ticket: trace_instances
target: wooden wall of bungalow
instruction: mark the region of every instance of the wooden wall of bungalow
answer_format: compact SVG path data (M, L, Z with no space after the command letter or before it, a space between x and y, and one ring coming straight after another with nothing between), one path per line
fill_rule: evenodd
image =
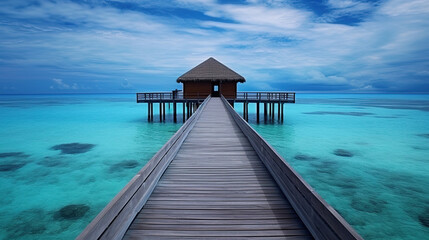
M233 82L227 81L224 82L220 81L190 81L186 82L183 82L183 95L185 99L199 99L204 98L211 94L214 96L218 96L221 94L228 99L235 99L237 95L237 82Z

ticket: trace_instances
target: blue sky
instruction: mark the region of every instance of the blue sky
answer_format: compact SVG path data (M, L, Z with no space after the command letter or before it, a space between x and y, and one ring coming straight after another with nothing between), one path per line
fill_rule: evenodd
M81 93L165 91L182 87L174 81L177 77L209 57L214 57L245 77L247 82L238 86L240 91L277 90L304 92L374 92L393 93L400 92L429 93L429 0L382 0L378 1L362 0L271 0L267 1L249 0L170 0L160 1L116 0L73 0L69 1L45 0L6 0L0 2L0 94L17 93Z

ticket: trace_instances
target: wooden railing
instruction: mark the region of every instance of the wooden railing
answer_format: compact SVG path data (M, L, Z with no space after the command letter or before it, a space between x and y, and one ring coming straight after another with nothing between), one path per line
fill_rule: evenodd
M236 98L227 98L229 99L233 99L237 101L277 101L295 103L295 92L237 92ZM136 96L137 102L152 101L167 101L180 100L184 100L183 91L179 91L177 92L159 92L137 93ZM198 94L191 95L187 94L186 97L188 99L205 99L206 95L202 96Z
M136 94L137 98L137 101L157 100L168 100L179 99L183 99L183 95L182 92L175 94L174 94L171 92L152 92L148 93L138 93Z
M152 158L113 199L95 218L76 239L80 240L93 239L122 239L128 228L151 194L162 175L179 150L183 142L197 121L210 98L210 95L204 101L197 110L172 137Z
M180 100L184 100L183 92L181 91L176 93L168 92L158 92L142 93L138 93L136 94L137 102L150 101L167 101ZM201 95L199 93L191 95L189 94L186 95L186 99L193 100L204 100L207 96L207 94L203 95Z
M335 240L355 240L363 238L325 201L314 190L270 145L237 113L223 96L222 99L232 117L248 139L260 158L271 174L280 188L304 223L312 234L314 238L318 239Z
M237 92L237 95L236 100L245 100L250 101L254 100L259 101L280 101L295 102L295 93L293 92Z

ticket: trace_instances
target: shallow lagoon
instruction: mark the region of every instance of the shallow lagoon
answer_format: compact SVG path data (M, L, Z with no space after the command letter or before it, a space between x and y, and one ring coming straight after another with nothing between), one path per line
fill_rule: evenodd
M134 94L126 95L54 95L0 96L0 183L2 191L0 222L1 226L0 239L73 239L170 137L181 126L179 113L179 124L172 123L171 114L167 116L166 123L147 123L146 105L135 103ZM250 106L249 122L297 171L367 239L423 239L429 235L428 219L429 211L429 95L415 95L297 94L297 104L286 104L285 109L285 120L282 124L277 121L255 124L254 105ZM239 113L242 108L240 104L235 105Z
M80 95L42 96L1 96L0 101L0 182L2 191L0 223L1 227L0 239L74 239L84 228L174 133L182 124L164 123L146 123L146 107L135 103L134 95ZM10 167L17 162L20 166Z
M429 95L372 95L350 94L345 95L315 94L299 94L297 104L285 106L285 119L283 124L274 123L256 124L254 119L249 116L251 124L310 184L328 202L366 239L429 239L429 139L426 134L429 133ZM237 105L236 109L240 111L242 107Z

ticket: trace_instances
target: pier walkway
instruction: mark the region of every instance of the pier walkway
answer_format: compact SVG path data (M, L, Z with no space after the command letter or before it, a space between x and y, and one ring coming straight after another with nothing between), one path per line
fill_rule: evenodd
M205 237L247 237L256 236L263 237L302 236L295 239L309 239L311 235L280 190L245 136L230 115L220 98L212 98L209 102L176 156L169 166L146 204L134 220L126 234L125 239L150 236L156 239L165 236L176 237L194 237L198 239Z
M348 223L311 188L234 110L224 98L214 98L208 97L184 125L88 226L76 239L257 239L362 239Z

